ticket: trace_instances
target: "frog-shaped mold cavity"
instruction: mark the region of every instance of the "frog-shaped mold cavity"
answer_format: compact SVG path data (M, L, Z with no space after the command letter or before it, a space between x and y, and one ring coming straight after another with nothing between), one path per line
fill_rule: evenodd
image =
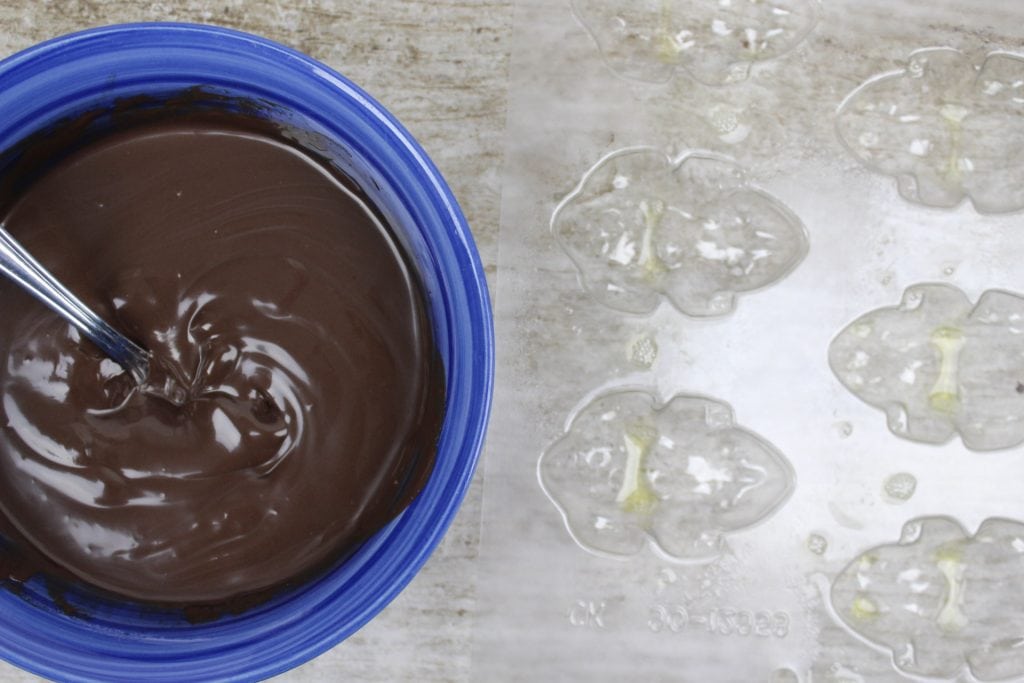
M538 474L543 489L562 514L572 537L583 547L596 553L623 556L637 554L649 543L670 557L683 560L712 558L719 553L724 535L750 526L769 516L789 497L794 485L794 473L786 458L760 437L734 424L732 411L726 404L703 397L676 396L662 405L647 391L627 390L607 394L589 403L573 417L566 434L547 449L538 462Z
M651 83L665 83L682 71L703 84L720 85L745 80L753 64L775 58L793 49L806 37L817 21L819 10L818 0L632 0L627 2L608 0L572 0L573 12L590 34L609 68L622 78Z
M652 147L637 147L616 151L601 159L554 211L550 226L557 240L577 266L582 286L598 301L614 309L631 313L650 313L665 297L682 313L693 316L719 316L733 311L737 294L766 287L790 273L808 252L808 237L802 222L783 204L765 192L750 186L742 169L726 157L704 152L687 152L674 160Z
M987 519L973 537L955 521L945 517L927 517L908 522L898 543L879 546L858 556L838 575L831 588L831 601L835 614L851 629L870 642L891 652L895 666L906 675L954 679L966 666L977 680L993 681L1024 676L1024 591L1020 585L1024 574L1024 523L1003 519Z
M1024 56L994 51L979 63L964 53L951 48L931 48L913 52L903 68L871 78L850 94L840 106L837 119L837 133L847 148L870 169L896 178L899 192L907 200L931 206L949 208L968 197L980 213L1002 213L1024 209Z
M906 438L929 443L944 443L958 433L967 447L973 450L992 450L1012 447L1024 442L1024 298L1005 291L988 290L974 306L962 291L947 284L919 284L908 287L899 306L878 309L859 318L840 332L830 345L829 362L838 379L861 400L886 412L891 432Z

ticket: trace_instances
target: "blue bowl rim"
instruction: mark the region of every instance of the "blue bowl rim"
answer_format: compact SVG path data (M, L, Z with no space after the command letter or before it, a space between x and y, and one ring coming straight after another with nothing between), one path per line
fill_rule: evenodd
M430 191L436 209L443 214L452 244L456 248L460 272L452 276L464 286L473 324L465 338L472 341L468 362L473 390L450 398L464 415L468 429L457 442L461 464L444 484L444 495L432 511L434 522L413 544L403 543L400 567L390 573L389 582L366 601L360 614L335 630L321 630L292 644L287 655L274 661L256 664L249 656L262 647L261 642L248 643L247 652L237 651L237 667L228 678L242 680L268 677L294 667L326 651L356 631L394 599L422 567L450 525L466 493L482 450L491 407L494 379L494 345L493 318L485 275L469 227L452 193L434 164L408 131L369 94L336 71L298 51L261 36L213 25L166 22L146 22L105 26L60 36L27 48L0 61L0 84L8 71L66 49L113 36L151 32L165 32L200 41L235 41L239 47L273 52L313 79L336 89L342 98L354 102L384 127L388 138L415 166L414 170ZM190 678L203 676L205 659L179 660L157 663L135 658L106 663L103 655L91 659L87 654L70 669L66 653L35 652L31 655L9 648L6 639L0 639L0 657L26 670L51 678L89 680L105 676ZM377 535L387 535L406 521L415 504ZM364 546L374 554L385 551L372 539ZM104 664L113 665L117 670L105 669Z

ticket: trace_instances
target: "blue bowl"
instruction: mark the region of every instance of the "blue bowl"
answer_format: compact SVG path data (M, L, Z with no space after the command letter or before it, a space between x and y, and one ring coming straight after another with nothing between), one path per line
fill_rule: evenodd
M300 53L260 37L215 27L181 24L136 24L107 27L61 37L31 48L0 62L0 151L64 118L112 106L117 100L145 95L158 100L197 86L226 103L241 97L261 103L263 114L279 121L307 144L357 180L386 215L418 265L447 382L447 407L435 467L427 486L409 508L334 570L251 610L204 624L189 624L180 613L103 598L83 589L70 589L63 598L82 616L70 616L52 599L43 580L30 580L19 594L0 589L0 657L20 667L53 679L115 681L253 680L283 672L331 648L369 621L410 581L442 537L465 494L481 450L492 394L494 348L491 313L485 279L468 226L445 181L412 136L371 97L336 72Z

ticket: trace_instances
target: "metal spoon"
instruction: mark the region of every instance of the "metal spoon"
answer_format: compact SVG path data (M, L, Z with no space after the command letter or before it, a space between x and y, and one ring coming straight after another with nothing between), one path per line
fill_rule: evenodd
M0 270L73 325L93 342L105 353L129 372L140 387L146 382L149 372L150 354L108 324L84 304L34 259L4 228L0 225Z

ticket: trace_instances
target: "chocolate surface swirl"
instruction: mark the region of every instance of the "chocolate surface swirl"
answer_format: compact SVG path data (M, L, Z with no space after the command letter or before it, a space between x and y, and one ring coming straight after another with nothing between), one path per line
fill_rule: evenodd
M154 353L151 381L141 388L78 333L9 282L0 281L0 399L0 511L16 548L27 544L85 583L138 600L181 605L216 602L278 586L337 560L401 511L422 487L430 470L443 412L444 389L419 286L402 251L354 186L287 142L242 125L196 115L151 122L106 135L57 163L10 204L3 223L25 247L95 310Z

